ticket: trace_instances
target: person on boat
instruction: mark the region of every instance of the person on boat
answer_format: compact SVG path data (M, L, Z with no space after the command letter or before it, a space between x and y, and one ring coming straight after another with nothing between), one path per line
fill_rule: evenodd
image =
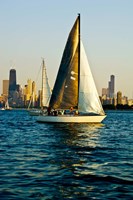
M70 115L75 115L75 111L73 107L70 107Z
M48 107L47 110L49 116L51 113L51 107Z
M79 114L78 110L75 110L75 115L78 115Z
M70 112L72 115L73 111L73 107L70 107Z
M58 111L54 109L53 114L54 116L58 116Z
M63 115L64 115L64 110L60 110L58 113L58 114Z

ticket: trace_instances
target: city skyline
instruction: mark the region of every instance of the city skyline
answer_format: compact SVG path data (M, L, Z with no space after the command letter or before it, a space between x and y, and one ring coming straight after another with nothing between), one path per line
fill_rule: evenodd
M23 86L29 78L36 81L37 76L41 63L41 57L44 57L48 76L51 88L52 88L55 80L63 51L69 30L79 11L81 14L81 37L85 39L83 41L86 50L90 65L96 84L100 96L102 88L107 87L107 83L110 75L114 74L116 78L115 91L122 91L123 95L133 98L132 78L133 68L133 61L131 53L133 50L132 39L133 41L133 15L132 11L133 3L131 0L126 1L122 0L108 2L104 0L99 1L97 0L84 2L73 0L73 2L69 1L65 2L58 0L56 2L39 0L39 1L32 0L20 2L12 0L0 1L1 38L0 36L1 48L1 52L0 67L1 71L0 76L0 93L2 93L2 80L9 79L9 72L10 68L15 68L17 72L17 82ZM38 85L39 90L41 87L41 75Z
M0 96L0 106L6 105L7 101L10 107L28 107L29 110L29 107L39 107L43 105L44 105L48 104L46 103L49 98L50 92L48 95L48 88L46 86L47 78L46 69L44 63L44 59L43 61L43 65L44 81L45 85L42 85L42 90L36 90L36 84L34 80L28 79L26 84L23 86L21 86L16 82L17 74L15 69L11 69L9 72L9 80L3 80L3 89L2 96ZM133 99L128 99L128 97L122 94L122 91L116 91L116 94L115 91L115 77L114 75L110 75L110 79L108 82L108 88L102 88L102 92L100 96L99 96L103 106L106 108L112 106L111 108L123 108L120 106L126 106L127 110L128 109L133 105ZM44 93L46 94L44 96L43 92Z
M15 91L19 89L19 88L24 89L28 84L29 86L29 81L34 83L35 85L35 86L33 86L38 94L39 96L39 92L43 89L41 87L41 89L36 88L36 83L35 80L33 80L30 78L27 79L26 83L23 84L25 85L20 85L18 80L18 84L16 81L17 77L17 73L15 69L11 68L13 69L10 69L9 74L9 80L5 79L7 80L2 80L2 93L0 95L4 95L5 93L5 89L4 85L6 85L6 89L8 94L8 98L10 96L9 93L10 95L10 90L12 90L11 88L13 87L14 92ZM121 96L125 98L133 99L133 98L130 98L123 93L123 91L117 90L119 91L115 91L115 75L110 75L110 79L107 83L108 87L105 87L101 89L101 94L100 92L99 97L103 97L106 96L108 98L112 99L117 97L117 93L121 92L120 93L123 95ZM52 92L52 90L54 88L50 88ZM8 84L8 88L7 90L7 86ZM42 85L40 86L42 87ZM43 61L44 63L44 60Z

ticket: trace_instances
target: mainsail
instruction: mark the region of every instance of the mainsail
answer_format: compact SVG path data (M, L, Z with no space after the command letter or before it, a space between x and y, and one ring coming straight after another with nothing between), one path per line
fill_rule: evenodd
M78 85L79 81L78 72L78 67L79 47L79 17L78 17L75 22L70 33L66 44L61 62L56 80L53 90L50 102L50 107L57 109L67 109L71 107L77 107L78 105Z
M80 14L76 19L75 23L72 28L67 41L58 73L52 94L49 106L52 108L57 109L69 109L70 107L77 108L80 112L89 113L94 113L102 115L104 115L104 113L98 94L88 62L86 54L82 43L80 37Z

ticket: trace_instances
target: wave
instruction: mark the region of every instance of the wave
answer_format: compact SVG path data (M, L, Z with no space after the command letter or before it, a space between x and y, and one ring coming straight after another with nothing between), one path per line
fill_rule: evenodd
M77 180L90 181L88 182L92 181L105 183L106 182L117 184L133 185L133 181L131 180L124 179L117 177L113 176L109 176L108 174L108 176L104 176L103 174L103 176L90 174L87 174L83 175L85 174L78 175L77 173L76 178Z

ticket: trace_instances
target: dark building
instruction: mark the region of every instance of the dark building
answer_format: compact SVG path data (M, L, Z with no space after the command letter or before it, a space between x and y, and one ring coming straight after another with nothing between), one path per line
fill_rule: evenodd
M108 94L109 98L114 98L115 92L115 77L116 76L112 75L110 77L109 86L108 84L108 88L109 96Z
M17 88L16 83L16 70L15 69L11 69L10 71L9 78L9 87L8 94L9 104L11 107L14 100L14 95L16 91Z
M9 93L11 91L15 91L16 89L16 70L15 69L11 69L10 71L9 78Z
M15 69L11 69L10 71L9 78L9 85L8 94L8 98L9 106L12 107L21 107L23 105L22 92L21 86L18 84L16 84L17 80L16 82L16 71Z

